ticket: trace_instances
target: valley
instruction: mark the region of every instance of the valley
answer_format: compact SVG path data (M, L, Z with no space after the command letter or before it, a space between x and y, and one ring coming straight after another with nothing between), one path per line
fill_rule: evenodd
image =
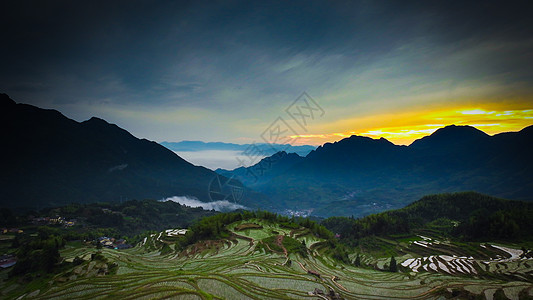
M138 300L269 300L273 299L346 300L358 299L533 300L533 19L526 1L376 1L358 0L176 1L114 0L110 1L2 0L0 90L0 300Z
M1 283L2 296L12 299L93 299L113 297L143 299L179 298L184 299L442 299L450 298L525 299L533 296L533 252L520 250L516 244L474 243L463 243L439 236L437 232L391 238L378 238L382 244L373 250L363 251L340 244L334 234L308 219L292 219L267 213L241 212L220 214L202 219L187 230L172 228L148 235L131 249L119 250L94 247L93 243L68 242L60 252L62 267L54 273L38 277L27 283L16 280L8 280ZM391 271L391 252L395 258L396 271Z

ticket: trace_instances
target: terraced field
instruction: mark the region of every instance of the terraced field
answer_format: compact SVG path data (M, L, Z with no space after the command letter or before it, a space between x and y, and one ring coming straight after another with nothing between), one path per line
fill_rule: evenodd
M458 297L477 296L491 299L495 295L515 299L533 296L532 282L525 278L512 281L499 279L479 278L474 274L459 274L434 271L431 262L443 269L439 263L445 264L447 258L406 258L398 261L406 268L414 264L418 266L417 270L395 273L380 271L369 268L359 268L341 263L321 254L320 247L313 247L323 241L303 230L293 230L256 220L230 224L229 229L236 235L230 240L200 242L180 252L174 250L173 244L169 253L161 255L161 245L177 238L165 232L149 237L134 248L125 250L97 249L86 247L67 247L61 254L68 262L80 256L85 262L50 279L44 286L19 288L9 293L6 297L24 299L100 299L104 298L141 299L177 298L184 299L355 299L435 299L454 296ZM283 239L289 237L305 242L309 254L306 259L300 255L284 251ZM283 251L255 251L261 240L272 236L280 236L279 245ZM91 261L91 256L99 251L108 262ZM107 274L114 264L118 265L111 274ZM235 227L244 224L255 224L261 226L245 226Z
M533 259L531 251L526 253L522 250L506 246L497 245L488 243L461 245L445 240L441 240L424 236L417 236L406 243L381 238L380 241L387 245L389 249L394 248L395 252L403 255L397 257L401 271L416 273L422 272L439 273L449 275L468 277L472 276L491 279L499 279L507 281L517 281L533 282ZM362 260L376 269L385 269L385 265L389 262L390 257L378 259L371 257L366 257Z

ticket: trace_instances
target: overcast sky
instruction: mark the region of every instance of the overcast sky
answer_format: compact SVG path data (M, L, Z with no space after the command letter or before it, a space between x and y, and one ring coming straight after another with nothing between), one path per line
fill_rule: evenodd
M398 143L408 143L417 136L430 133L439 126L454 123L473 125L490 133L519 129L533 122L533 18L522 2L504 1L280 1L36 1L2 1L0 91L9 94L15 101L59 110L68 117L81 121L97 115L126 129L137 136L159 141L199 140L244 143L261 142L261 134L280 116L300 137L296 143L318 144L353 134L384 136ZM284 110L305 91L324 111L299 127Z

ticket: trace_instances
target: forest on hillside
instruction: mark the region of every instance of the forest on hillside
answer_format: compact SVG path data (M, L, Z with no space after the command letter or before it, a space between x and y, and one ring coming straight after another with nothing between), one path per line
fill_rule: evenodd
M533 224L533 203L501 199L473 192L465 192L463 193L439 194L426 196L401 209L393 210L371 215L357 219L349 217L332 217L324 220L320 223L330 230L340 235L343 242L350 245L356 245L360 239L370 236L388 236L400 234L410 234L422 229L431 229L454 238L473 241L486 240L517 241L532 238L531 224Z

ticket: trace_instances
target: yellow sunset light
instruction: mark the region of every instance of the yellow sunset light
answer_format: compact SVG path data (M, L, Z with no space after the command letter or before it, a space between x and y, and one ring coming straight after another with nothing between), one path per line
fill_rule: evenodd
M438 129L450 124L473 126L491 135L503 132L518 131L533 124L533 109L516 109L500 108L492 106L493 107L468 107L435 109L431 111L406 112L394 114L367 116L360 118L355 118L343 125L353 124L354 129L342 132L298 135L292 136L296 139L296 144L313 144L318 145L328 142L333 142L354 135L367 136L373 138L384 138L398 145L408 145L415 140L431 134ZM366 124L373 124L368 128Z

